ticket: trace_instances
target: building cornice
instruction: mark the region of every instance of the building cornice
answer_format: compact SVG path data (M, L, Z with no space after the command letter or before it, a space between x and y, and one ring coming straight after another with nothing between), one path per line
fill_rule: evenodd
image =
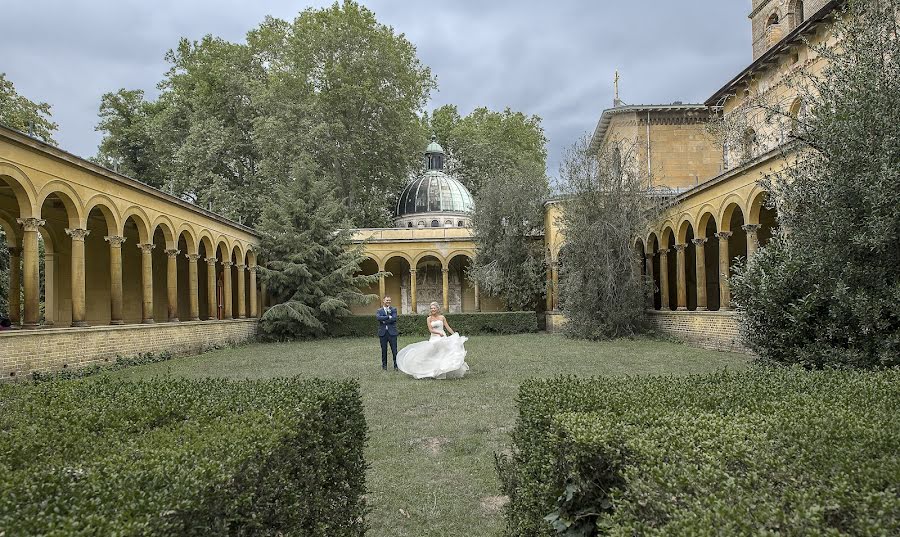
M605 137L607 131L613 117L625 113L638 113L691 112L705 112L709 110L708 106L704 104L671 104L667 105L630 105L620 106L603 110L601 117L598 122L590 141L590 146L595 149L599 147Z
M752 10L748 16L748 18L752 19L754 17L768 5L771 3L771 0L763 0L757 7Z
M233 221L223 216L188 202L150 186L140 181L106 168L14 129L0 125L0 139L29 148L55 160L62 161L92 174L101 176L108 180L121 184L149 195L167 203L177 205L185 209L247 233L257 238L261 237L257 231L247 226Z
M846 0L831 0L818 11L804 21L772 47L717 91L705 102L706 106L721 106L727 97L736 93L736 87L744 83L746 79L755 73L766 68L780 56L788 51L791 46L801 41L802 37L814 29L821 23L827 20L833 11L846 2Z

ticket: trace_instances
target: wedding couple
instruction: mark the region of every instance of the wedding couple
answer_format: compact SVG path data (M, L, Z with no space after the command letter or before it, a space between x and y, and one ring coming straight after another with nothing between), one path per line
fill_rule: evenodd
M390 296L384 296L383 305L375 314L379 324L378 334L381 346L382 369L387 370L387 349L390 344L394 362L394 369L399 370L418 379L424 378L445 379L462 377L469 368L465 361L466 351L463 343L468 340L454 331L441 313L437 302L432 302L430 306L430 314L426 320L427 327L431 335L429 340L410 344L397 353L397 344L398 330L396 325L398 317L397 309L391 306L392 300ZM445 328L452 334L447 336Z

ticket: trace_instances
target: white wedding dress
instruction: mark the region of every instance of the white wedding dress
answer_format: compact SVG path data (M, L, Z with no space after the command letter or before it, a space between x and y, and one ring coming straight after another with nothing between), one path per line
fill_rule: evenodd
M427 378L441 379L458 378L462 377L469 368L465 361L466 351L463 345L467 338L455 333L450 336L441 337L433 332L429 340L410 344L399 351L397 358L397 363L400 370L416 379ZM445 333L442 320L433 320L431 324L432 329Z

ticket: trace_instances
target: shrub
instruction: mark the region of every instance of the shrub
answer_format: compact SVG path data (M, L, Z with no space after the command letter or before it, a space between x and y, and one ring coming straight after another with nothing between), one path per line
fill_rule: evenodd
M164 351L158 354L152 352L140 353L132 357L117 356L113 363L93 364L88 366L76 368L67 368L44 372L36 371L31 373L32 381L37 382L45 382L57 380L66 380L93 376L105 372L117 371L124 368L167 361L173 358L172 352Z
M0 386L0 526L7 535L264 535L343 536L364 534L364 443L366 432L358 385L351 381L280 379L261 381L192 380L165 378L135 382L104 379Z
M464 335L505 334L517 334L534 332L538 331L537 316L535 312L499 312L495 313L466 313L450 314L448 321L454 329ZM372 316L358 316L344 317L339 324L334 325L330 334L335 337L373 337L377 334L378 326L373 312ZM426 327L426 315L399 315L397 326L401 334L426 337L429 333Z
M566 535L744 535L761 533L806 535L837 534L883 535L900 533L900 372L818 371L783 369L772 372L757 370L739 374L719 374L681 378L573 379L531 380L522 385L519 395L519 417L513 436L512 455L498 459L502 483L511 500L506 511L508 536Z

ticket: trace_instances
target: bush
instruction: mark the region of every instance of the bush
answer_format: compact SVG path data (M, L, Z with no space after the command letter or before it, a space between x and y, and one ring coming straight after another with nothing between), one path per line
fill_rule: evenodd
M233 382L216 379L194 380L166 378L135 382L102 379L0 386L0 517L0 526L7 535L264 535L343 536L363 534L365 464L363 458L366 429L357 382L287 379Z
M173 358L172 352L164 351L158 354L152 352L140 353L132 357L117 356L113 363L93 364L85 367L71 368L66 367L62 369L44 372L36 371L31 374L32 379L35 383L62 380L67 380L92 376L105 372L117 371L124 368L167 361Z
M534 332L538 331L537 316L535 312L498 312L494 313L464 313L450 314L448 320L454 329L464 335L507 334L517 334ZM373 337L377 335L378 326L373 309L372 316L357 316L345 317L338 323L334 325L330 335L337 337ZM397 326L401 334L426 337L429 333L426 327L426 315L399 315Z
M531 380L522 385L519 395L519 417L513 436L512 455L497 459L502 483L511 500L506 511L508 536L568 535L747 535L760 533L806 535L835 534L883 535L900 533L900 372L818 371L783 369L772 372L761 370L679 378L573 379Z

